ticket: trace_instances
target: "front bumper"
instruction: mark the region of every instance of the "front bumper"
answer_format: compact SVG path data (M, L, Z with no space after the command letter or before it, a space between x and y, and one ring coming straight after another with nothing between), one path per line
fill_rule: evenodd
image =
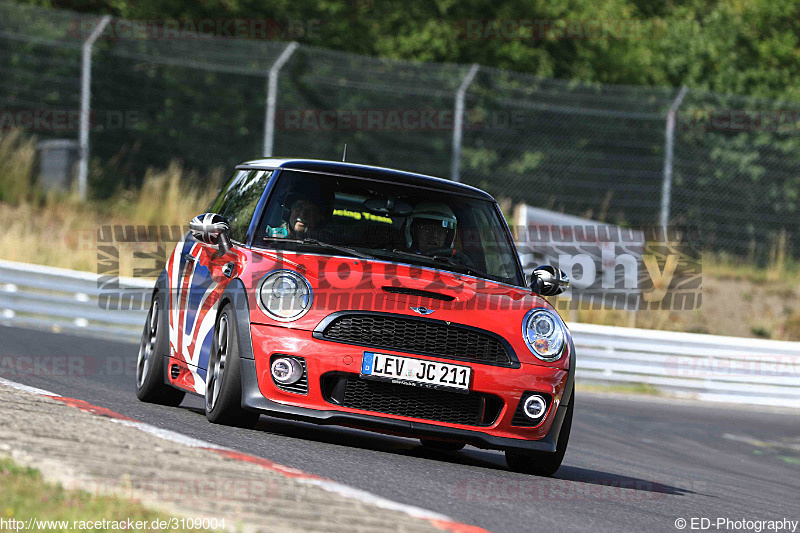
M472 391L496 396L504 402L496 421L488 426L471 426L426 420L349 408L326 401L320 386L321 375L333 372L358 374L365 348L315 339L309 331L280 327L253 324L251 328L253 359L242 359L242 406L273 416L329 425L342 425L385 432L408 437L425 437L462 441L481 448L554 452L571 393L574 376L574 348L570 345L571 362L569 371L542 365L522 364L518 369L470 363L474 374ZM309 388L307 395L284 391L275 385L269 373L269 361L273 354L293 355L306 358ZM552 400L548 413L537 427L514 426L511 422L520 400L527 390L551 394ZM413 355L418 358L447 361L440 358ZM409 356L400 352L381 350L386 353Z

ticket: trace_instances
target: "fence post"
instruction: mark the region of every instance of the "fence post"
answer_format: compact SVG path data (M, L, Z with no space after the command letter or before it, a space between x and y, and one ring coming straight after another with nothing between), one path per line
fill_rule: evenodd
M87 194L87 189L89 158L90 154L89 145L90 113L91 85L91 64L93 45L111 19L111 16L107 15L102 17L82 46L81 79L81 91L79 137L79 153L78 190L80 199L85 201Z
M479 68L479 64L473 64L464 78L456 93L454 119L454 124L452 144L451 180L458 182L460 181L460 167L464 106L465 95Z
M683 86L672 103L666 117L665 142L665 150L663 172L662 195L660 217L660 224L666 232L666 227L669 221L671 197L671 193L673 166L674 137L675 123L677 112L687 92L687 87Z
M265 157L269 157L273 156L275 118L277 95L277 84L279 72L283 65L287 62L298 46L298 42L291 42L286 47L271 67L268 74L266 112L264 130L264 144L263 153Z

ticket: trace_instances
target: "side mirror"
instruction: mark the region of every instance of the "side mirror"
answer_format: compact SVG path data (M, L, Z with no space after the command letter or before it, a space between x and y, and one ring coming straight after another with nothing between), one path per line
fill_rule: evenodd
M214 257L220 257L226 254L232 247L230 236L229 224L221 215L213 213L204 213L193 218L190 224L190 231L195 239L206 244L216 245L218 248L218 253Z
M560 294L566 291L570 284L569 277L561 270L550 265L546 265L535 268L531 275L531 282L530 286L532 291L543 296L552 296Z

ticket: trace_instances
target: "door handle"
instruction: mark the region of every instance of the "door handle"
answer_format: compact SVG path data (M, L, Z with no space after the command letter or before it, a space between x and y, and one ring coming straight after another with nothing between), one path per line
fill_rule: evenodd
M184 256L185 261L194 262L196 261L196 258L192 255L189 253L185 253Z

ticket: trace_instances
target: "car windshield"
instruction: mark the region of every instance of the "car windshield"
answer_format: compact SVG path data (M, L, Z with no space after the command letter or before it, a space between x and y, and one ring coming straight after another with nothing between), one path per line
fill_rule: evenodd
M418 265L472 275L515 285L523 285L523 279L517 263L516 253L505 225L493 202L461 195L398 183L284 170L278 176L254 242L255 246L374 258Z

